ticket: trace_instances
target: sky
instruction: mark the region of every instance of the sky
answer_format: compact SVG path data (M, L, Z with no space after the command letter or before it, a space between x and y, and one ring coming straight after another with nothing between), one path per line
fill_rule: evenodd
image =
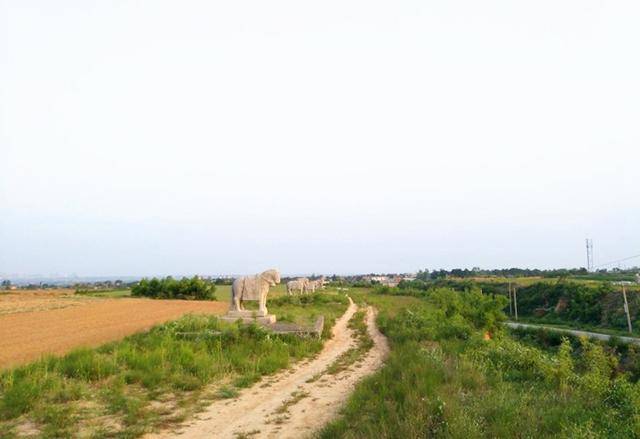
M0 0L0 274L137 275L251 273L274 267L288 274L395 272L461 267L584 267L586 237L593 238L596 264L640 253L640 25L640 4L636 1L392 1L359 0L293 1L58 1Z

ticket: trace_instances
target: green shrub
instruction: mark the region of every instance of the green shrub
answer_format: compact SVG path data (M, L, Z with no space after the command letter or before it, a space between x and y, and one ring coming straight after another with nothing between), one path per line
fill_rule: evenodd
M215 291L216 287L214 282L202 279L197 276L190 278L184 278L177 280L170 276L162 279L153 278L150 280L144 278L131 288L131 292L132 296L140 296L163 299L205 300L216 300Z
M23 379L8 385L3 386L2 397L0 401L0 416L5 419L12 419L30 410L38 399L42 390L39 381L28 379Z
M58 366L62 374L67 377L82 379L89 381L100 380L112 375L116 372L116 366L113 360L94 351L96 350L85 348L75 350L63 357Z

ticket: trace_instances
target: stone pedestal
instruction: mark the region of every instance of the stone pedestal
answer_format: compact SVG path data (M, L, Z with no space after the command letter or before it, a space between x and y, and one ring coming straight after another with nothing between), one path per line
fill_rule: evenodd
M228 311L226 315L220 317L220 320L230 322L234 322L240 320L244 323L271 324L276 323L276 315L270 314L256 310L246 310L244 311Z

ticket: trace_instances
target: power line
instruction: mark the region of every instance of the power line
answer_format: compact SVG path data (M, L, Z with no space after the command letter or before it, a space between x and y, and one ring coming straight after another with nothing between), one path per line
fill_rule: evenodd
M640 254L636 254L638 255L635 255L624 258L617 260L612 261L605 263L596 265L593 267L602 267L615 264L621 262L640 257Z

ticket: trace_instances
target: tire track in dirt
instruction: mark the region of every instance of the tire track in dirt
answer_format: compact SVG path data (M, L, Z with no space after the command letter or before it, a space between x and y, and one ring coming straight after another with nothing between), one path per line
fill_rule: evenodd
M257 438L299 438L311 435L336 416L339 410L359 380L377 370L382 364L389 350L386 338L379 332L375 324L375 312L369 306L366 317L368 332L375 344L360 361L335 375L325 375L326 369L342 354L357 344L352 330L347 327L348 322L358 309L350 298L350 305L345 313L333 326L333 335L316 358L297 364L292 368L271 377L267 377L232 400L220 400L215 402L196 417L195 421L174 431L148 435L147 438L201 438L205 437L228 438L246 437Z

